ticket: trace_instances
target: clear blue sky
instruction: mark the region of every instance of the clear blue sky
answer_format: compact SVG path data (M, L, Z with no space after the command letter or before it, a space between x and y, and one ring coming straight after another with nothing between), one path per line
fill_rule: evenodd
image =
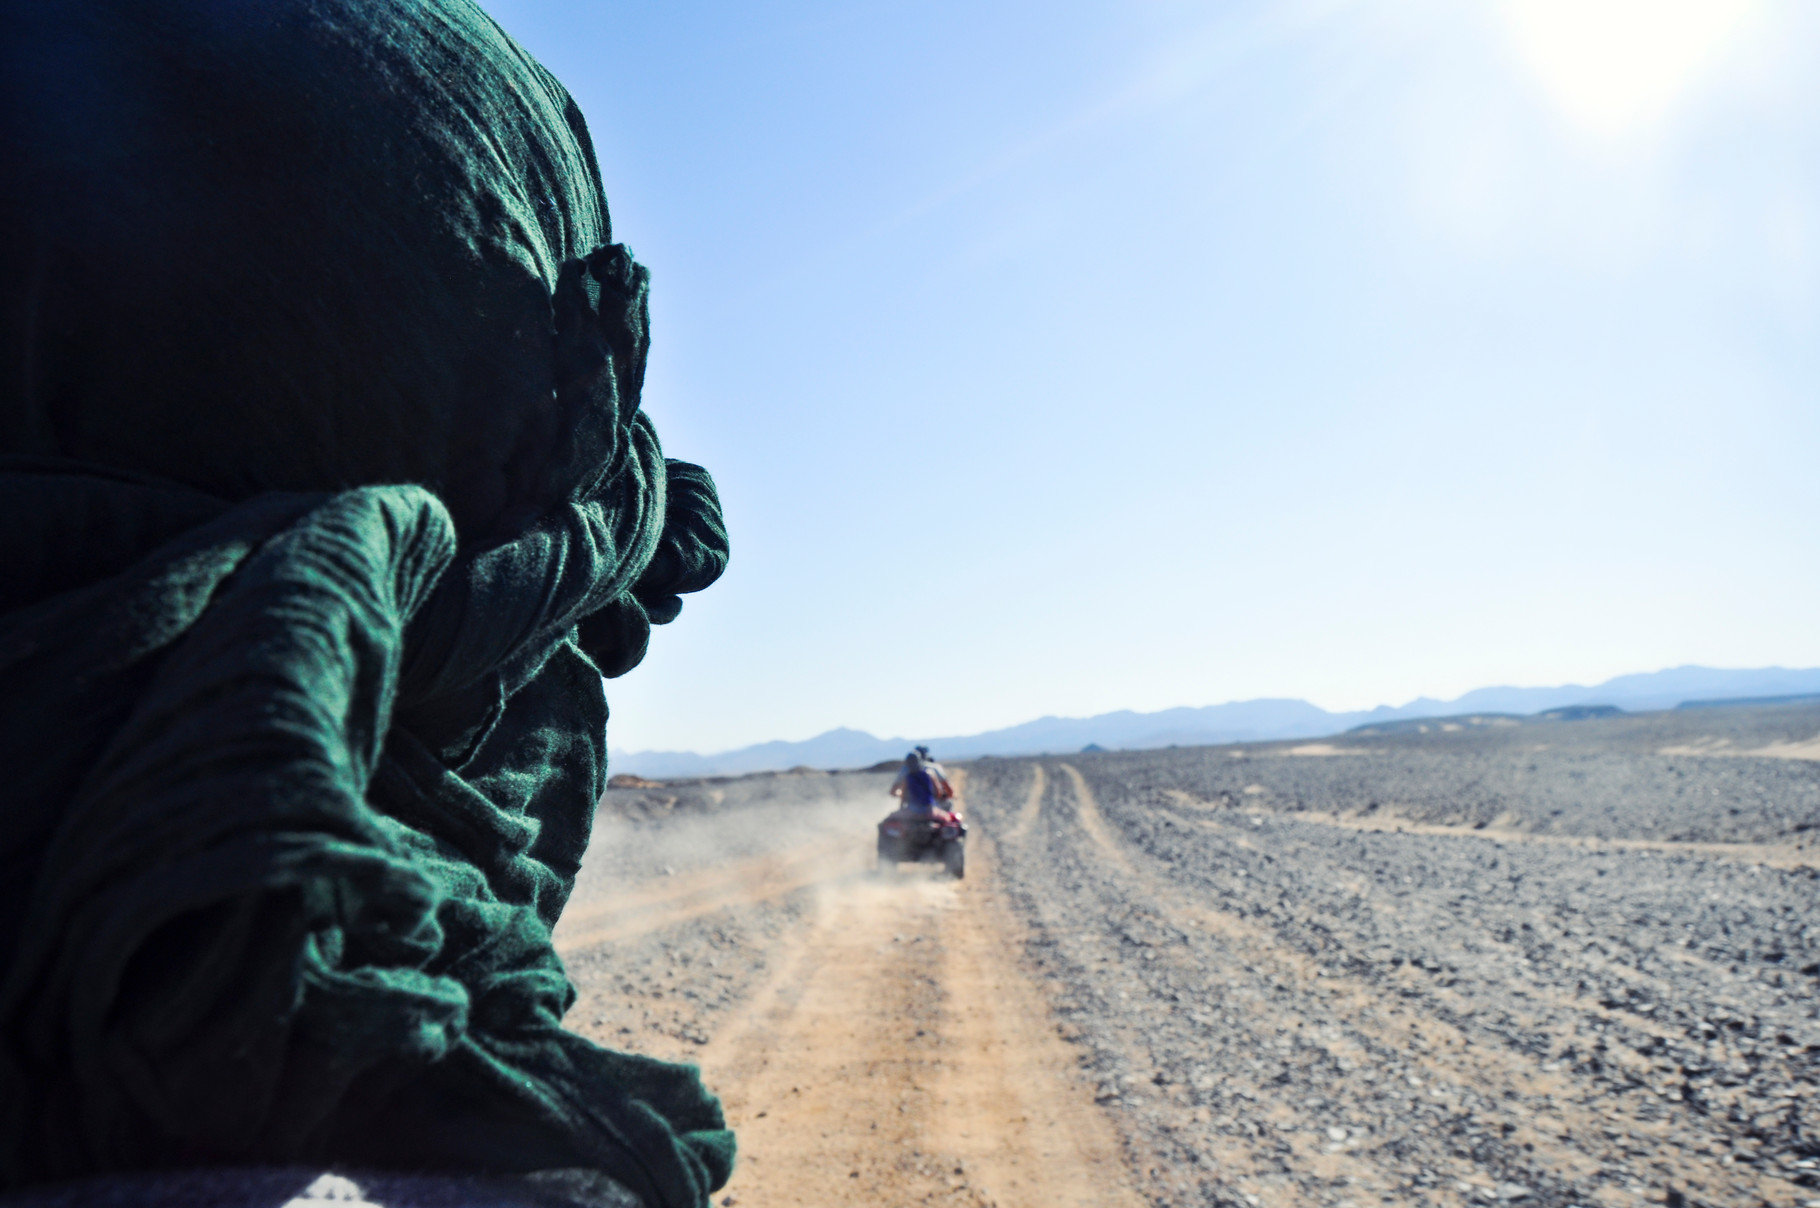
M646 402L671 454L706 463L720 482L735 550L728 575L656 636L646 664L609 687L614 747L712 750L850 725L885 734L965 733L1037 717L1284 695L1353 708L1499 683L1583 682L1680 663L1820 665L1820 4L1626 0L1178 3L1168 0L693 3L492 0L493 15L566 83L589 116L619 236L653 269L653 352Z

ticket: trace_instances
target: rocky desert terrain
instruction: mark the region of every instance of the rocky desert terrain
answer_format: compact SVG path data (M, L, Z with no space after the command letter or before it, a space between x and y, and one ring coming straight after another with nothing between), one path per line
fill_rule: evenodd
M971 830L968 879L954 883L933 867L873 871L871 829L888 808L888 774L804 772L610 790L585 870L557 937L581 994L568 1023L606 1044L697 1062L724 1097L743 1149L727 1205L1334 1205L1820 1205L1820 706L1703 709L1583 720L1456 719L1312 742L980 760L958 769Z

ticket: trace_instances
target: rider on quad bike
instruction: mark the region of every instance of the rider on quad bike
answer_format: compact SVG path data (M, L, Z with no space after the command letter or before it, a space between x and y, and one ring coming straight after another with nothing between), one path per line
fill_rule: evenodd
M889 791L905 804L879 824L877 851L880 871L906 861L940 860L950 874L957 878L964 876L964 842L966 828L960 812L944 807L954 799L954 791L939 765L927 757L927 747L920 747L908 755Z
M914 748L915 754L921 759L923 770L929 773L936 783L936 797L941 801L953 799L954 791L943 768L933 757L927 745L919 745ZM905 774L900 769L900 779Z

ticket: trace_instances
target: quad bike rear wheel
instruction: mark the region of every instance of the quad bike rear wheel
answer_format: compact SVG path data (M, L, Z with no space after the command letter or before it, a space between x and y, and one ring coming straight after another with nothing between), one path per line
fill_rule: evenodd
M944 866L947 872L956 879L963 879L965 870L965 855L964 840L957 838L946 842L942 853Z

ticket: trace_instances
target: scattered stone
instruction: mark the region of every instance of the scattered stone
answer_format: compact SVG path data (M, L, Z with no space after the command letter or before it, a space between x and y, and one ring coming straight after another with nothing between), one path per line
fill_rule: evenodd
M1556 724L1537 751L1536 725L1358 739L1369 759L1230 758L1227 751L1105 752L1088 761L1042 759L1050 787L1033 826L1015 828L1032 779L1029 760L991 760L968 768L969 815L995 846L989 873L1026 928L1026 956L1047 990L1095 1095L1133 1154L1161 1154L1132 1175L1155 1203L1423 1203L1597 1205L1628 1189L1668 1208L1765 1201L1816 1208L1810 1105L1820 1026L1809 1014L1820 956L1820 877L1799 858L1729 859L1727 845L1773 844L1820 825L1820 778L1811 762L1661 754L1675 726L1739 725L1736 749L1807 739L1820 729L1820 709L1808 709L1775 734L1707 711ZM770 943L810 906L807 897L756 904L664 932L570 961L592 1036L649 1021L638 1043L699 1044L722 1018L703 1005L744 1003ZM626 865L642 880L706 867L689 849L738 806L739 781L724 784L728 804L629 823ZM1068 762L1083 776L1099 810L1093 834L1080 827ZM1362 1181L1349 1187L1312 1169L1340 1151ZM765 843L793 836L781 809Z

